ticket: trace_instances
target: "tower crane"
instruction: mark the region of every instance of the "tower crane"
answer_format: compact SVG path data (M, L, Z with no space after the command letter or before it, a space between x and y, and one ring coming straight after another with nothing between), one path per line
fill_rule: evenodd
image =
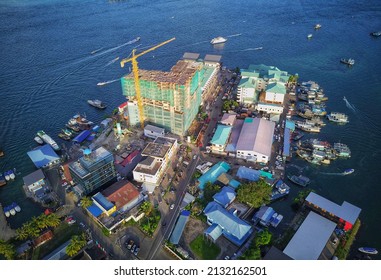
M144 112L140 88L139 78L138 65L137 58L162 46L176 39L174 37L157 45L142 52L138 54L136 54L136 49L132 49L132 56L129 58L122 59L120 62L121 67L124 67L125 63L130 62L131 62L132 65L132 69L134 80L135 89L138 106L139 116L141 127L144 128Z

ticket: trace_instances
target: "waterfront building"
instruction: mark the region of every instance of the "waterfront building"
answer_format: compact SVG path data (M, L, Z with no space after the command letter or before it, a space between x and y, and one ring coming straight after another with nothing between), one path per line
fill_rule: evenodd
M116 178L116 170L114 164L114 159L112 154L108 151L102 147L101 147L93 151L86 149L83 156L77 160L69 163L69 171L74 182L83 192L86 195L96 190L102 186Z
M219 154L223 154L229 139L231 133L232 127L226 125L218 124L215 132L211 141L209 142L213 145L211 145L211 152L214 153Z
M360 208L349 203L344 201L341 206L313 192L309 192L311 193L306 197L305 202L306 206L310 208L321 215L334 222L341 228L347 231L351 229L358 218L360 214L361 210Z
M49 144L45 144L45 145L37 147L31 151L27 152L28 155L33 162L36 167L39 168L43 168L57 164L60 162L60 158Z
M168 72L153 70L145 70L139 69L139 75L141 95L144 113L143 117L144 121L161 127L172 133L183 136L187 134L188 129L199 111L199 107L204 101L214 99L209 95L215 90L218 79L220 67L220 56L206 56L204 61L198 59L199 54L185 53L182 59L177 62ZM121 79L123 93L129 100L127 105L129 125L134 126L140 125L140 119L134 83L133 75L132 73L125 76Z
M159 184L172 157L177 149L178 144L176 139L163 137L157 137L155 141L147 144L147 145L142 152L142 156L145 157L133 170L133 176L135 181L143 183L143 188L149 192L153 192L154 188Z
M246 104L250 105L256 103L258 100L258 95L259 93L256 88L257 87L255 78L251 77L247 77L249 78L241 78L241 79L237 87L237 101L242 104Z
M283 252L295 260L323 260L332 259L334 253L336 249L337 244L333 244L335 239L337 238L334 232L336 225L335 223L312 211L311 211L301 225L286 247Z
M40 168L32 173L24 177L23 176L23 180L24 184L29 191L36 195L37 194L40 192L43 192L43 189L46 184L45 177L45 176L42 170Z
M266 163L268 162L271 156L271 151L275 126L274 122L266 120L262 118L246 118L242 127L237 144L236 148L237 154L237 158L241 158L250 161Z

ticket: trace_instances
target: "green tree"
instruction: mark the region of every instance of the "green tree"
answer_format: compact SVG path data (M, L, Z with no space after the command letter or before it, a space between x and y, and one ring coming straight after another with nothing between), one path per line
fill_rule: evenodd
M26 240L29 236L28 231L27 233L27 228L24 226L21 227L16 230L16 239L21 240Z
M93 203L90 197L85 196L85 198L84 196L81 200L81 204L82 208L86 209L87 208L93 204Z
M71 240L66 249L66 254L70 257L72 257L79 253L79 252L86 244L86 239L84 234L80 235L76 235L72 236Z
M220 186L212 184L213 183L207 182L204 187L203 193L204 192L203 196L205 201L208 202L212 201L215 194L220 191Z
M261 251L259 247L250 247L240 258L240 259L247 260L260 260L261 258Z
M258 180L260 181L242 184L238 189L237 194L237 199L241 202L245 203L252 207L257 208L258 208L264 204L268 204L270 201L270 197L272 192L272 188L262 179Z
M7 260L10 260L15 259L16 253L16 251L13 245L8 243L3 240L0 240L0 254L4 256Z
M257 247L267 245L270 243L272 236L272 234L267 230L269 229L265 229L257 234L254 239L254 243Z
M48 215L41 214L45 216L46 223L48 226L49 227L57 227L61 222L59 218L56 214L52 213Z
M143 202L140 206L140 210L142 211L148 216L152 210L152 204L148 201Z

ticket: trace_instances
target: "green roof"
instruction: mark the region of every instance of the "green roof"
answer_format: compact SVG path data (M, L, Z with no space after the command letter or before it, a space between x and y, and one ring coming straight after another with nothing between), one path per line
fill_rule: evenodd
M251 78L245 78L241 79L239 84L238 87L251 88L255 88L255 84L256 84L255 80Z
M232 128L231 126L223 125L218 125L215 133L211 141L212 144L219 145L225 145L228 139Z
M286 94L286 90L285 86L277 83L270 83L272 84L268 84L266 88L266 91L268 91L281 94Z

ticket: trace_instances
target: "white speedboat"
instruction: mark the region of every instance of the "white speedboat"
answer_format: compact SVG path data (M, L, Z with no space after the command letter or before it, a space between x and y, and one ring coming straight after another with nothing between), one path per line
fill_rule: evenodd
M312 34L308 34L307 37L309 39L310 39L314 36Z
M37 132L37 134L43 141L51 146L55 151L59 151L60 149L57 143L48 135L42 130L41 130Z
M37 141L37 143L42 145L44 143L42 139L38 136L37 135L34 139L36 143Z
M108 106L101 101L96 99L94 100L90 100L86 101L89 102L87 103L97 108L102 109L104 109Z
M21 207L17 204L15 202L15 208L14 206L15 211L19 213L20 211L21 213Z
M214 45L215 44L225 43L227 40L226 38L220 36L215 38L214 38L209 42Z
M350 169L346 169L343 173L344 175L348 175L353 173L355 170L351 168Z

